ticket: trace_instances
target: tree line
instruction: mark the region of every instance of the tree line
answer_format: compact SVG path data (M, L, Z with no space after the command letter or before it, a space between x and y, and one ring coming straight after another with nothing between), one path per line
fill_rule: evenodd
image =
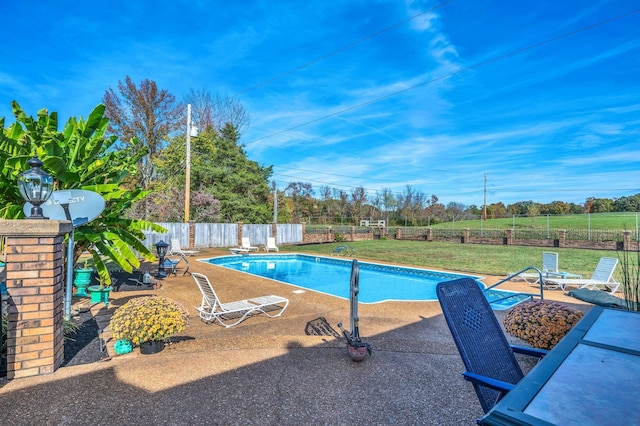
M614 199L588 197L582 205L557 201L545 204L532 201L521 201L508 205L499 202L481 206L451 202L445 205L433 194L429 195L408 184L400 193L387 188L372 193L361 186L346 190L327 186L314 187L310 182L296 181L278 189L272 180L273 166L265 166L249 159L240 140L250 123L249 113L237 99L210 93L204 89L190 91L180 100L166 90L160 89L154 81L146 79L137 84L127 75L115 88L108 88L102 99L108 134L116 141L109 144L109 152L116 150L128 156L130 165L114 164L115 168L127 169L121 173L121 188L137 194L118 214L129 219L140 219L151 222L180 222L184 220L187 104L191 105L193 126L199 129L198 136L190 139L191 151L190 220L197 222L228 222L265 223L273 221L274 201L277 200L278 223L301 222L316 218L325 223L345 223L358 224L361 219L385 219L389 225L413 225L470 219L486 215L486 219L499 218L516 214L526 216L634 211L640 211L640 194ZM78 181L78 188L86 183ZM22 112L17 105L15 111Z

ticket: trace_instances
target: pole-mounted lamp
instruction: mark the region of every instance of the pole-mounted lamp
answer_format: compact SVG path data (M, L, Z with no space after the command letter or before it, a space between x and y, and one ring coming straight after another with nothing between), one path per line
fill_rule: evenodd
M35 152L34 155L28 162L31 169L26 171L19 175L18 180L18 185L20 193L25 200L33 205L30 215L27 219L49 219L43 216L43 212L40 206L48 200L51 195L53 187L53 177L40 169L43 165L42 161L37 156Z
M169 245L162 240L155 244L159 261L158 273L157 273L156 277L161 279L167 277L165 270L164 262L165 258Z

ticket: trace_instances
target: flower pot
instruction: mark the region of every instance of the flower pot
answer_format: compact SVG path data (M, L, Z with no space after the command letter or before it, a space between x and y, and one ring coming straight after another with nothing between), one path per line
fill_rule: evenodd
M75 269L74 272L74 279L73 283L77 289L76 296L82 297L86 297L89 295L85 292L87 287L91 282L92 275L93 273L93 269Z
M368 351L367 347L366 346L358 347L348 346L348 351L350 356L353 361L358 362L362 361L365 357Z
M113 287L106 287L102 288L98 285L88 286L87 289L91 295L90 303L104 303L108 308L109 300L109 294Z
M145 355L150 354L154 354L160 352L164 349L164 341L152 341L148 342L145 342L140 344L140 353Z

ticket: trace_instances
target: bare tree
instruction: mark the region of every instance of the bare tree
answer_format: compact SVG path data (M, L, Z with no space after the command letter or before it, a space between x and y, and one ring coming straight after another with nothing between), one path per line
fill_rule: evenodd
M363 216L364 212L364 206L367 200L366 190L362 186L354 188L351 192L351 203L352 215L355 221L355 224L358 225L360 220Z
M192 89L185 97L185 102L192 105L192 120L197 128L203 130L213 127L216 131L220 131L226 124L231 124L240 135L247 129L250 123L250 118L247 111L238 99L226 96L221 96L217 94L214 96L208 91L203 89L197 90Z
M148 188L154 176L154 167L152 162L172 132L179 128L184 113L180 104L176 102L175 97L166 90L159 90L155 82L147 79L143 80L138 88L128 75L124 82L118 81L118 93L111 88L106 91L103 100L106 107L105 115L109 120L109 131L117 135L121 142L127 146L131 145L138 149L147 149L147 155L141 158L138 165L142 187Z

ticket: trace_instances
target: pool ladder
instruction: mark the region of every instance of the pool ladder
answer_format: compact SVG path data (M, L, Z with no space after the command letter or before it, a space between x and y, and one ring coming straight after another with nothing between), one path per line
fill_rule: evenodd
M538 297L542 300L544 299L543 276L542 272L538 268L533 266L529 266L517 272L512 274L498 282L484 289L485 292L495 288L517 276L527 271L532 270L539 274L539 293L517 292L505 297L495 300L491 301L490 304L499 302L508 299L517 295L524 295L529 296L532 301L534 297Z

